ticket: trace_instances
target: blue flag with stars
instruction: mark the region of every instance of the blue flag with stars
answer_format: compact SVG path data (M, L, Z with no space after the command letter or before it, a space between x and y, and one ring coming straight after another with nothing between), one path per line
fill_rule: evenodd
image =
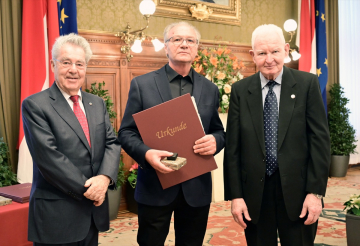
M317 58L316 71L319 80L323 101L325 107L326 113L327 111L326 87L328 79L328 69L327 50L326 33L325 10L325 0L315 0L315 18L316 40L316 54Z
M57 0L58 2L58 6L59 26L59 34L61 35L65 35L70 33L74 33L76 34L78 33L77 24L77 15L76 0Z

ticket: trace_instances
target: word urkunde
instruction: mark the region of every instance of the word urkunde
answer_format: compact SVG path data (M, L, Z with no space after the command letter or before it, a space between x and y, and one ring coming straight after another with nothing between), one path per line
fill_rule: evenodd
M186 129L187 128L186 123L180 122L182 123L178 126L172 127L174 128L167 127L166 130L163 130L156 132L156 136L159 138L162 138L168 136L174 136L175 133Z

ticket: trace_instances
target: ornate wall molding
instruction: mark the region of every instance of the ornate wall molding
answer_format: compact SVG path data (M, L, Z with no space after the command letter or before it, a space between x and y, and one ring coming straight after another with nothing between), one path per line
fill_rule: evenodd
M105 43L120 44L121 42L121 40L113 40L101 39L97 38L99 39L88 39L86 40L90 43Z
M138 60L140 61L129 62L129 63L128 67L131 68L135 68L139 67L146 68L157 68L161 67L168 62L167 61L167 60L162 61L164 62L146 62L142 61Z
M109 60L95 59L91 59L88 64L88 66L94 66L111 67L119 67L120 65L120 60L115 60L113 61Z

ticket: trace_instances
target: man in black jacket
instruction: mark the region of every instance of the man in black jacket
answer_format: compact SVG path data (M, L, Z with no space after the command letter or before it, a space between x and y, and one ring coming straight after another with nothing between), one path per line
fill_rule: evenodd
M164 173L168 173L174 171L161 163L160 159L173 154L164 150L152 149L144 144L132 116L133 114L167 101L184 94L189 93L194 96L206 135L195 142L193 148L195 153L202 155L213 155L217 153L224 147L225 135L223 127L218 114L219 100L219 92L217 86L193 70L191 65L197 53L200 34L194 27L185 22L171 24L164 30L165 50L170 63L156 71L137 77L132 80L127 104L118 137L125 151L140 165L135 193L135 199L138 203L138 211L139 227L137 240L140 245L163 245L169 230L171 216L174 211L176 245L202 245L206 229L212 191L211 173L207 173L164 190L162 188L155 170ZM196 163L189 163L186 165L196 165Z
M238 82L233 85L231 94L227 125L227 134L224 164L225 200L232 200L232 213L236 222L245 229L246 240L249 246L268 246L277 245L277 234L279 234L281 245L296 246L304 246L313 245L316 233L318 219L322 209L322 198L325 194L327 184L330 161L330 140L326 116L318 81L316 75L284 67L284 58L289 54L289 45L285 41L282 30L274 25L261 25L253 33L251 54L259 72Z

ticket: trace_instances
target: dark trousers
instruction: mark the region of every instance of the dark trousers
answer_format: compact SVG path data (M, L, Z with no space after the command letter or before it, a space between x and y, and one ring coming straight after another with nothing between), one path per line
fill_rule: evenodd
M80 241L76 242L61 244L47 244L33 242L33 246L98 246L98 238L99 232L92 218L91 221L91 225L88 233L84 239Z
M317 222L311 225L304 225L305 218L292 221L288 218L284 202L279 171L277 171L270 176L266 176L262 203L261 207L260 218L257 224L254 224L250 221L246 221L247 227L245 230L245 234L248 246L278 246L277 237L278 232L280 240L282 246L309 246L314 245L317 227Z
M138 203L138 218L139 226L137 238L138 244L141 246L164 246L165 241L169 231L171 216L174 211L175 244L177 246L202 246L204 238L208 219L210 204L203 207L191 207L185 200L182 190L180 189L179 193L174 201L170 204L166 206L150 206Z

